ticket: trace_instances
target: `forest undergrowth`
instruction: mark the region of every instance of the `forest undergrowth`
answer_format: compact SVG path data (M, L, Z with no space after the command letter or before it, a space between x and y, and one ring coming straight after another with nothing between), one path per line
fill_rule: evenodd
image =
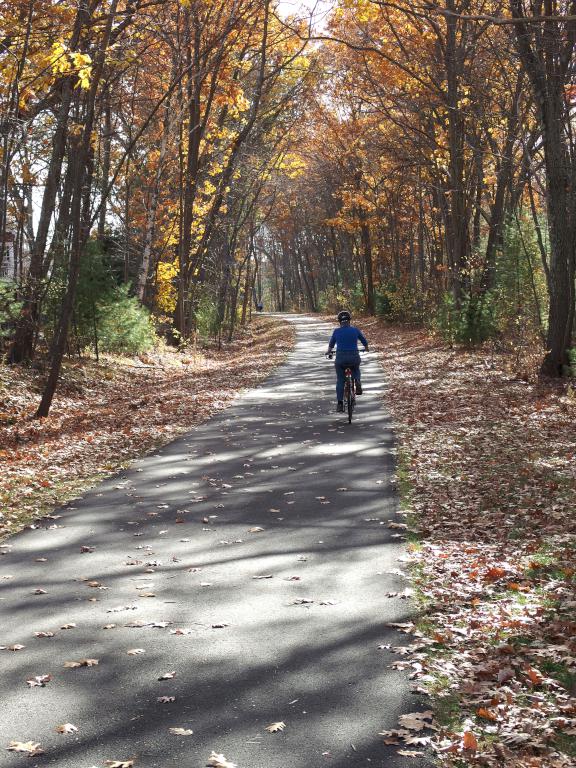
M217 349L189 348L181 352L167 348L135 358L105 357L97 364L94 359L70 360L66 363L53 408L46 419L33 419L43 379L36 368L0 366L0 536L13 533L47 515L56 506L82 493L99 479L122 468L131 460L187 432L195 425L230 404L241 390L262 380L283 360L290 343L291 326L278 319L260 317L230 345Z
M417 757L431 747L445 766L505 766L509 768L568 768L576 763L576 440L576 394L573 386L537 378L538 353L510 363L511 355L486 348L474 351L451 349L422 330L391 328L378 321L365 319L360 325L381 353L387 384L387 402L392 409L398 442L398 473L418 611L415 620L400 627L412 638L408 648L391 649L402 654L393 666L409 670L414 690L431 696L432 708L423 718L401 717L398 729L384 733L385 742Z

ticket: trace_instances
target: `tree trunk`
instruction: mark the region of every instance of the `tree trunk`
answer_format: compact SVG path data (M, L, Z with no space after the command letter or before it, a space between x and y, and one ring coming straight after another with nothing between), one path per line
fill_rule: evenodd
M32 248L28 276L23 293L23 306L16 330L14 339L8 355L9 363L19 363L31 360L33 353L34 341L39 314L39 308L44 268L44 257L61 177L63 161L66 149L70 108L74 92L73 76L67 76L61 82L61 101L56 120L52 142L52 151L48 167L37 232ZM77 51L81 33L89 18L84 4L79 4L69 45L71 51Z
M372 246L369 225L363 221L361 228L361 239L365 271L366 289L366 310L371 315L375 315L375 302L373 274L372 251Z
M548 287L550 300L548 317L547 350L541 368L542 373L553 376L562 376L569 363L568 351L571 345L572 327L574 315L574 256L576 244L576 161L570 139L570 105L565 93L565 87L571 81L576 30L573 20L562 25L560 19L546 25L542 34L526 22L522 0L510 0L511 13L517 22L514 26L517 47L522 64L530 80L537 105L545 160L547 209L550 234L550 257L548 277ZM572 0L568 12L572 14L576 11L576 3ZM549 14L553 14L555 7L550 7Z
M90 213L90 196L85 193L92 183L93 165L91 161L91 142L96 96L104 65L106 53L119 0L112 0L106 27L104 31L86 102L85 116L82 134L78 143L71 144L69 151L69 163L74 169L73 175L74 179L71 210L72 234L67 290L62 305L60 319L52 345L51 366L40 404L34 417L41 418L48 415L58 382L67 342L70 322L74 306L81 256L89 235Z

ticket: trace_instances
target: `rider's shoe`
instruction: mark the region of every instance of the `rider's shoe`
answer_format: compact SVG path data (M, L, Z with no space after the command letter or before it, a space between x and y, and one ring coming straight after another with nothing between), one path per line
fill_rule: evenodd
M362 395L363 392L362 387L360 381L356 381L355 387L355 391L356 395Z
M337 412L344 412L344 405L343 401L338 401L337 406Z

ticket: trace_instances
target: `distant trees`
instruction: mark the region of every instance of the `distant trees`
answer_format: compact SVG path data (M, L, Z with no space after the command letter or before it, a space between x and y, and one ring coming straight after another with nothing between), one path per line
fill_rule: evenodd
M286 179L285 194L292 204L280 203L274 226L273 280L276 296L279 271L293 301L310 307L351 301L369 312L379 311L432 322L450 337L474 342L507 330L546 338L543 372L560 376L566 367L574 333L576 207L574 133L576 5L568 0L529 3L525 0L478 2L453 0L437 3L374 0L347 0L337 5L327 30L320 35L324 68L323 90L299 155L306 169L299 180ZM515 296L511 295L509 273L517 274ZM312 262L303 270L304 258Z

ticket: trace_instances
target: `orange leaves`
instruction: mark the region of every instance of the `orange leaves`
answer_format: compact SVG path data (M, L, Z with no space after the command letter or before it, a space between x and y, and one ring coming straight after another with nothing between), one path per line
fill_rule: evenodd
M537 670L529 666L526 671L529 678L533 685L541 685L544 679L541 673Z
M480 707L475 711L478 717L492 721L497 721L498 717L497 713L484 707Z
M486 581L496 581L500 579L506 575L506 570L500 567L494 566L489 568L484 577Z
M478 749L478 742L474 734L470 731L466 731L463 735L462 742L462 747L464 750L475 751Z

